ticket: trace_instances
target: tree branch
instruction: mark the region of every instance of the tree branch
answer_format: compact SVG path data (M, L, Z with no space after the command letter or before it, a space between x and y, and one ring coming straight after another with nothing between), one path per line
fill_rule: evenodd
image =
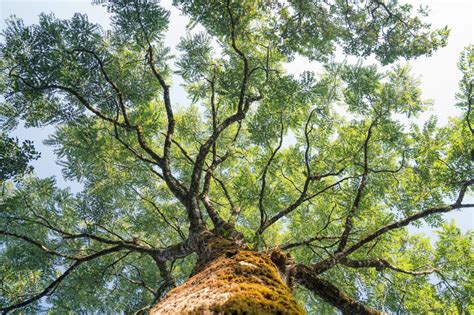
M268 169L275 157L280 148L282 147L283 139L284 126L283 121L283 111L280 114L280 126L279 141L277 147L273 150L272 148L270 157L264 167L262 173L262 178L258 205L260 213L260 228L266 223L268 217L266 211L264 207L263 201L265 193L266 183L266 177Z
M302 285L330 304L337 308L345 315L378 315L384 313L370 308L357 301L345 293L328 281L318 276L318 274L310 267L298 263L295 268L295 281Z
M16 233L0 230L0 235L9 236L18 239L20 239L35 246L47 254L48 254L68 259L80 261L81 260L85 257L67 255L56 251L49 248L37 241L27 236L26 236Z
M424 218L433 214L445 213L455 209L468 208L474 208L474 204L462 204L463 199L468 187L474 184L474 180L466 180L463 184L459 192L456 202L452 204L430 208L400 220L384 226L372 233L368 235L344 250L335 254L335 255L313 265L313 269L318 273L321 273L331 268L340 262L340 260L357 250L366 244L376 239L382 235L392 230L406 226L419 219Z
M376 259L354 260L346 258L340 260L340 264L353 268L374 268L378 271L382 271L387 268L397 272L406 274L414 276L426 275L434 273L438 271L437 267L428 270L420 271L410 271L399 268L394 266L384 259Z
M182 240L185 240L186 238L184 234L181 230L177 225L171 223L163 212L154 201L144 196L138 191L136 189L132 188L142 200L150 204L156 211L167 225L169 226L178 233Z
M244 119L249 109L252 102L259 100L263 96L251 97L247 97L246 95L248 79L249 79L249 70L248 61L246 57L236 45L235 40L235 24L230 7L229 1L227 1L227 8L231 21L231 30L232 46L234 50L240 57L244 63L244 67L240 89L239 99L236 113L228 117L219 125L214 129L211 135L204 144L201 145L198 154L196 158L191 177L188 195L189 199L188 206L189 210L192 214L193 223L191 223L190 229L192 230L199 231L203 224L200 219L198 205L200 180L201 180L203 168L208 153L223 131L233 124Z
M309 196L306 195L308 188L310 180L319 180L326 177L340 175L344 170L344 168L334 173L329 173L313 177L307 177L307 179L299 197L296 201L286 208L280 211L271 218L262 226L257 230L256 234L261 234L269 227L283 217L287 215L299 207L303 203L310 200L332 188L353 177L345 177Z
M111 253L119 251L125 248L119 245L99 251L91 255L87 256L82 259L75 262L63 273L57 278L41 292L26 300L22 302L18 303L5 307L0 308L0 311L2 311L2 314L6 314L10 311L26 306L40 299L48 294L61 284L61 283L69 274L83 263Z
M57 228L50 224L48 220L41 216L37 215L42 222L25 217L2 217L8 219L28 221L34 224L40 225L60 234L64 240L69 240L84 239L93 240L103 244L119 246L124 249L132 250L133 251L147 254L156 257L164 261L177 259L178 258L184 258L194 251L191 240L188 238L183 242L164 248L158 248L140 245L137 240L113 240L88 233L73 233ZM38 242L39 245L42 245Z
M344 226L344 230L341 236L339 244L336 250L336 253L342 251L345 247L347 243L349 235L352 229L352 221L354 216L356 212L359 207L360 202L362 198L362 193L365 188L368 174L369 173L368 156L368 145L372 134L372 130L375 125L377 121L378 116L371 124L368 130L366 138L363 145L364 151L364 169L361 180L358 187L357 192L350 210L347 216Z

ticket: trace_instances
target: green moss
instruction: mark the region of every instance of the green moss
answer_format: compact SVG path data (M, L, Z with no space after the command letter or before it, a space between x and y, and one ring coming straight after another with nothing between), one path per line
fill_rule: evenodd
M230 282L233 286L232 291L232 296L225 303L213 305L210 309L215 312L227 314L304 314L303 310L296 302L289 289L280 277L276 267L266 255L250 251L238 251L235 255L229 258L228 267L232 268L233 272L224 274L219 277L218 286L226 287Z
M293 296L291 291L281 277L277 267L270 258L268 253L260 253L240 248L230 241L222 239L210 239L202 249L207 252L201 258L204 263L200 266L200 270L181 286L173 290L153 309L152 314L175 314L206 314L210 313L217 314L304 314L303 310L297 303Z
M235 254L239 250L239 246L231 240L219 237L208 237L201 240L200 253L198 260L192 274L193 275L205 269L209 264L211 262L223 255L227 255L227 256Z

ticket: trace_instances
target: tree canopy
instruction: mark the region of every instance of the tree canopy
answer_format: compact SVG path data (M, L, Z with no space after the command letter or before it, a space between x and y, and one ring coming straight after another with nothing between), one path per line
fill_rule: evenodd
M84 13L63 21L52 14L41 14L38 24L27 26L18 17L9 18L0 47L0 125L6 133L22 122L27 126L55 125L55 131L46 142L55 148L66 177L84 183L84 191L74 194L67 188L58 186L53 178L39 178L28 173L27 163L38 155L28 142L22 146L3 132L0 144L0 184L0 310L32 313L47 307L52 313L77 312L136 312L160 300L169 289L187 280L198 258L196 239L205 230L237 241L259 252L277 247L290 254L295 263L293 292L307 313L329 314L357 306L393 313L474 313L472 233L462 234L455 225L443 223L442 213L474 207L464 200L474 191L474 117L473 104L474 46L465 48L458 66L463 75L457 97L462 116L451 119L446 126L438 126L434 116L421 126L410 121L429 106L408 66L393 62L430 54L447 43L448 28L433 29L424 21L428 10L385 0L353 1L281 0L172 1L191 21L188 34L179 40L179 56L172 56L162 40L172 17L156 0L117 0L100 2L111 13L111 30L90 22ZM297 55L322 63L322 73L305 72L300 76L289 74L285 65ZM433 244L423 236L409 234L404 227L422 222L438 228L439 239ZM375 56L382 66L333 61L332 57L338 48L348 55L362 57ZM191 106L178 105L169 94L175 77L182 78ZM198 23L204 31L194 31Z

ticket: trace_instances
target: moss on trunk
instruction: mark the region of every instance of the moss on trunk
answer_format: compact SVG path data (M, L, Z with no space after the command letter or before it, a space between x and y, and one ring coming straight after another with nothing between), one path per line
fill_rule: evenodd
M291 291L283 281L276 266L266 254L247 250L237 249L222 252L222 254L204 265L190 278L182 285L169 292L165 298L151 309L151 314L305 314L293 297Z

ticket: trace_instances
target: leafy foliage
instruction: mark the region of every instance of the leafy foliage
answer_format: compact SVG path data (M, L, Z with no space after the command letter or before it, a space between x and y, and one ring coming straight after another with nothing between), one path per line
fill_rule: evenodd
M32 167L28 165L29 161L40 158L40 153L35 150L31 141L27 140L23 142L20 147L17 139L11 138L2 133L0 136L0 182L3 182L14 177L28 173L32 171Z
M65 21L43 13L38 25L26 26L18 18L10 18L1 47L1 121L3 129L12 130L21 119L28 126L55 125L56 130L46 143L54 147L67 178L82 181L85 190L76 194L57 186L53 180L24 176L16 184L5 179L27 171L26 163L37 156L28 142L20 148L17 142L1 134L7 163L2 163L2 191L0 207L0 274L5 275L0 286L0 310L21 310L31 314L46 305L52 313L77 312L133 312L159 300L168 289L187 280L200 254L196 241L204 230L228 238L235 237L257 251L279 246L296 259L297 295L309 313L332 314L349 302L394 313L473 312L472 232L464 235L453 225L443 223L442 213L474 206L464 201L473 192L472 81L472 46L463 52L459 66L463 74L457 104L466 113L440 128L433 117L420 127L411 120L428 107L408 66L394 65L390 69L330 61L337 46L347 54L363 57L375 55L382 64L429 54L446 44L448 29L431 30L423 20L427 10L415 11L394 1L174 1L174 5L191 19L189 32L180 42L175 72L168 49L162 41L171 14L154 1L105 1L112 18L112 29L107 32L80 13ZM300 77L287 73L285 66L297 54L322 63L322 73L304 72ZM172 102L169 89L174 75L180 75L192 105L178 107ZM409 234L403 227L424 222L439 229L439 239L434 245L422 236ZM304 285L303 270L311 270L314 282L337 284L337 296L326 296ZM194 32L195 24L202 24L204 31Z

